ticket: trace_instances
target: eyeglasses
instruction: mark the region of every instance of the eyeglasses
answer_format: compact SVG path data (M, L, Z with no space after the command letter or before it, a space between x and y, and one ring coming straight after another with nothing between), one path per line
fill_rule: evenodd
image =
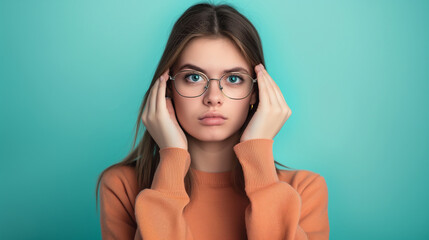
M193 98L201 96L208 89L210 80L219 80L219 87L224 95L229 98L237 100L245 98L250 94L253 88L254 83L257 82L257 78L253 79L249 74L238 72L232 72L226 73L219 79L209 79L204 73L194 70L182 70L172 77L173 76L169 76L170 80L174 81L174 86L179 95L184 97Z

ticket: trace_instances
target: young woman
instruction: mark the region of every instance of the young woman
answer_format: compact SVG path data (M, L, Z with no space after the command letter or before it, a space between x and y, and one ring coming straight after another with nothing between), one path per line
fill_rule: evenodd
M101 230L103 239L169 239L173 240L266 239L272 240L297 239L329 239L328 204L328 192L324 177L308 170L282 170L276 168L272 150L273 139L290 116L291 112L278 86L265 69L262 47L258 33L249 20L229 5L200 4L189 7L174 25L166 47L140 109L133 146L134 149L141 119L146 129L142 139L136 148L121 162L107 168L99 176L96 191L100 186Z

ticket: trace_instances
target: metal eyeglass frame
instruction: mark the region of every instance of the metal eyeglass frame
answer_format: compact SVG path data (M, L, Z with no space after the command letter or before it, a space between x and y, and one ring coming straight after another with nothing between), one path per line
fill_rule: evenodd
M176 77L179 73L186 72L193 72L199 74L201 74L206 80L207 78L207 83L205 87L204 86L205 89L200 95L192 97L181 95L183 94L180 94L175 85L175 81L174 84L174 88L178 94L184 97L190 98L194 98L198 97L202 95L206 92L209 87L210 81L213 80L218 80L219 82L219 87L223 95L231 99L238 100L244 99L245 98L249 96L253 89L254 83L258 82L257 81L257 78L253 79L249 74L241 72L231 72L225 73L218 79L212 78L208 78L208 76L201 72L196 70L183 70L178 72L173 76L173 77L169 75L169 80L170 80L174 81ZM224 76L232 73L237 73L247 75L252 81L252 86L248 93L245 97L239 98L233 98L228 96L223 92L223 88L221 85L221 81Z

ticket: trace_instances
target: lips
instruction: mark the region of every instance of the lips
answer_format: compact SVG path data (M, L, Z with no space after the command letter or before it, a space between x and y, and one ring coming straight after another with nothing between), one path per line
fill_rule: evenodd
M224 124L226 120L220 117L208 117L204 118L200 120L199 120L202 125L211 126L220 125Z
M217 118L228 119L220 113L216 112L208 112L204 114L198 119L201 120L207 118Z

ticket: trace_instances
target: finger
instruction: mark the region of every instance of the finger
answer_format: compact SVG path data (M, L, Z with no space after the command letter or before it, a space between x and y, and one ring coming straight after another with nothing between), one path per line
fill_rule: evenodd
M142 115L142 119L146 119L148 114L150 110L150 102L152 101L150 101L153 94L154 85L153 83L149 90L149 94L146 101L144 108L143 114Z
M265 81L265 83L267 87L267 94L269 98L271 107L272 106L276 106L278 103L277 98L274 87L273 87L268 78L269 77L263 65L261 63L262 68L261 69L262 75Z
M157 96L159 83L159 77L155 82L151 90L152 91L152 95L150 99L150 108L148 114L149 112L149 116L153 116L155 115L157 110L156 105Z
M175 123L177 123L177 119L175 114L175 110L173 106L171 98L167 98L166 100L166 104L168 112L169 115L171 120Z
M260 65L259 63L256 67L255 65L255 70L257 73L257 80L259 91L259 105L263 106L266 105L270 104L270 101L268 97L267 92L265 81L264 77L263 79L263 74L259 67L260 67Z
M272 86L275 91L277 98L277 102L279 105L280 109L287 110L289 111L288 115L292 114L291 113L290 109L284 97L284 96L281 91L280 88L267 72L265 68L264 70L265 74L267 77Z
M263 69L264 75L267 81L267 85L271 86L270 87L269 89L272 91L270 95L271 97L271 102L272 104L276 104L278 107L282 107L284 100L281 92L278 86L271 77L268 73L265 68Z
M156 107L159 112L167 113L166 106L166 101L165 97L166 93L166 85L168 73L168 70L161 75L162 81L161 78L159 84L158 88L157 101L157 105Z

